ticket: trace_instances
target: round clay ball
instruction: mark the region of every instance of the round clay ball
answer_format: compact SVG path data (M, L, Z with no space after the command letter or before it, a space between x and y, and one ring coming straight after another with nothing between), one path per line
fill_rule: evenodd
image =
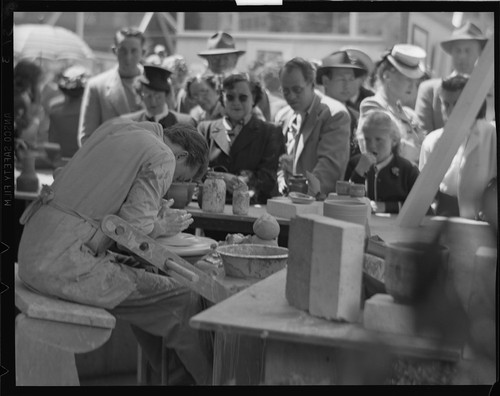
M280 226L275 217L267 213L265 213L256 220L253 225L253 230L255 234L260 238L266 240L271 240L277 238L279 234L280 230Z

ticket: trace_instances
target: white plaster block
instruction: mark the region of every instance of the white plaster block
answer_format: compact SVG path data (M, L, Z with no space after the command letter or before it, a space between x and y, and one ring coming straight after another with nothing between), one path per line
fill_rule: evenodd
M364 241L365 233L365 228L357 224L329 218L314 214L302 216L314 221L313 228L311 270L309 301L309 311L312 315L329 319L355 322L359 321L361 292Z
M376 294L366 301L364 307L363 320L364 328L372 330L393 333L411 335L415 335L415 320L414 311L412 307L408 305L396 303L390 294Z

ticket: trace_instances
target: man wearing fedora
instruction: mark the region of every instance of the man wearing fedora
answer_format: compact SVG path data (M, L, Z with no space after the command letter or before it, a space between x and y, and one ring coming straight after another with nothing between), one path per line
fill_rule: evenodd
M354 94L351 97L347 102L346 105L353 108L359 112L360 105L362 100L375 94L372 90L367 88L365 84L369 76L371 76L375 68L375 65L369 55L362 51L355 48L345 47L340 50L345 51L354 62L354 64L363 68L367 72L359 75L355 78L355 82L353 89Z
M449 38L440 43L443 50L452 57L453 71L448 77L458 74L467 75L471 74L478 59L487 41L487 39L478 27L470 22L468 22L460 28L454 30ZM439 91L442 81L439 77L422 82L419 87L415 107L415 112L424 130L429 133L444 126L441 110L441 104L439 96Z
M135 28L123 28L115 33L114 44L112 50L118 61L118 66L91 78L88 82L83 95L79 122L78 141L80 145L102 124L106 121L124 114L139 110L144 107L134 88L135 79L142 74L142 67L140 62L144 53L144 46L145 38L141 31Z
M320 196L325 196L329 193L335 191L336 181L343 179L349 156L350 116L343 104L327 96L320 96L315 91L315 70L313 65L308 61L302 58L296 57L287 62L280 71L280 79L282 91L287 105L277 113L275 122L282 127L288 152L280 157L280 169L278 176L279 192L283 192L289 177L295 174L302 174L310 179L309 171L319 182Z
M160 123L163 128L167 128L177 123L187 124L192 126L196 126L195 120L188 115L177 112L169 109L167 101L172 89L168 79L172 72L163 67L155 65L145 65L143 74L138 79L137 91L143 102L146 108L135 112L123 115L122 114L121 118L137 121L148 121Z
M207 49L198 53L198 55L207 61L209 70L216 75L225 75L230 74L235 71L238 60L246 51L236 49L233 37L229 34L223 31L219 31L210 37L208 41Z
M321 61L321 65L317 68L316 83L323 86L325 95L338 101L345 105L351 119L350 128L350 155L351 157L359 152L359 147L355 138L355 133L359 117L359 111L353 107L348 105L349 101L352 96L352 92L356 89L356 79L361 78L367 74L367 70L362 67L345 51L336 51Z
M217 32L208 39L207 49L198 53L198 55L207 61L209 71L215 75L217 84L215 88L222 98L222 82L226 76L239 72L236 67L239 59L246 51L236 49L234 38L229 34L222 31ZM263 113L269 113L269 101L266 95L251 111L261 120L267 121ZM267 104L266 109L261 110L262 102Z

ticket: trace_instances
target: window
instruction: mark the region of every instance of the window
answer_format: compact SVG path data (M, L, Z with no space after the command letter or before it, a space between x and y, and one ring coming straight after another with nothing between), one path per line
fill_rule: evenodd
M185 14L184 30L205 30L214 31L221 30L234 31L234 28L241 32L275 32L325 34L349 34L349 13L345 12L335 13L313 12L255 12L225 13L196 12L192 13L189 12ZM232 19L237 17L237 21Z

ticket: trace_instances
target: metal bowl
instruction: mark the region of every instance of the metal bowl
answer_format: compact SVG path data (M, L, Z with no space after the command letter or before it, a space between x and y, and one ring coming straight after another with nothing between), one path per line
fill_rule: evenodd
M249 278L262 279L286 267L288 255L288 248L267 245L253 244L235 244L233 245L223 245L216 248L221 257L226 275L238 278Z

